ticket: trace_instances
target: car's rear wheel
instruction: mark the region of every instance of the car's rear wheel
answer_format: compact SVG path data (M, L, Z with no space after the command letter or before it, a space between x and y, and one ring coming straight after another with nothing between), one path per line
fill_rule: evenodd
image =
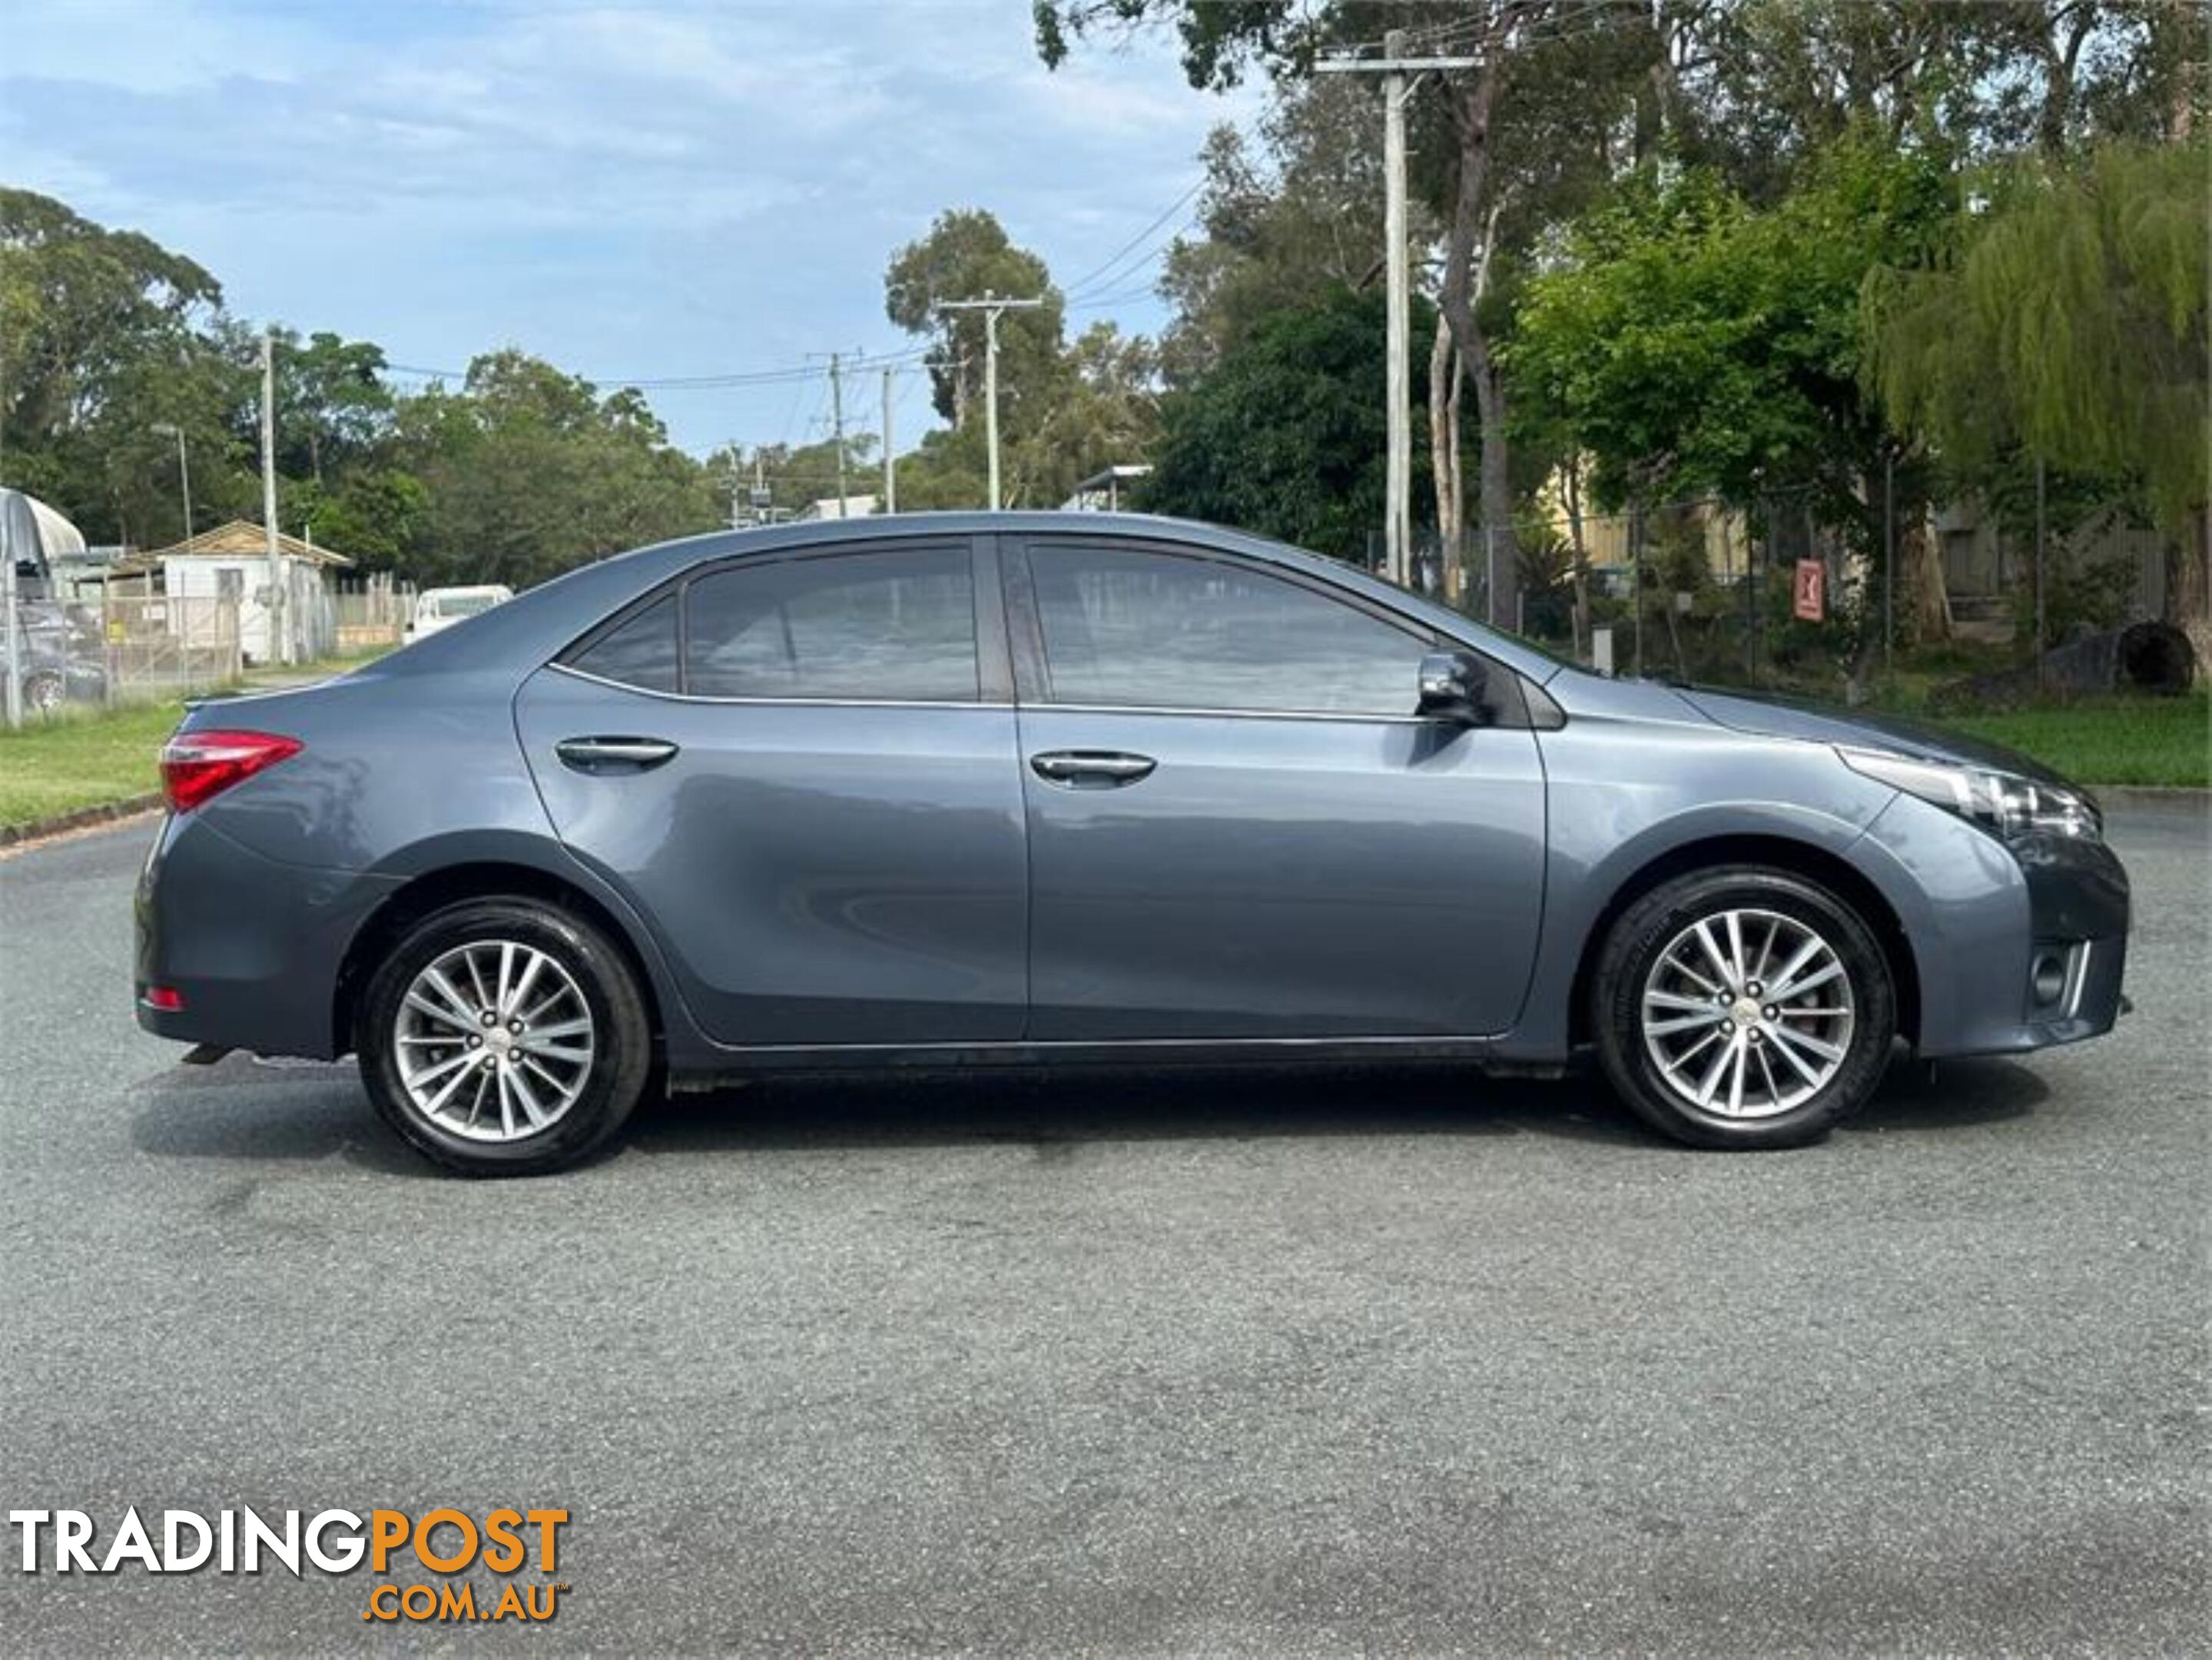
M1835 894L1790 872L1731 866L1669 880L1630 906L1608 932L1594 977L1592 1016L1602 1065L1613 1085L1639 1116L1671 1137L1698 1146L1746 1148L1799 1146L1819 1139L1869 1097L1888 1061L1896 1029L1895 999L1886 957L1864 921Z
M61 708L66 698L66 686L61 676L50 673L32 675L23 682L22 695L27 707L40 714L51 714Z
M576 1162L615 1134L641 1096L652 1061L649 1021L635 981L623 958L596 928L556 907L512 898L457 903L423 918L399 937L368 984L356 1037L362 1075L379 1116L421 1152L447 1170L476 1176L538 1174Z

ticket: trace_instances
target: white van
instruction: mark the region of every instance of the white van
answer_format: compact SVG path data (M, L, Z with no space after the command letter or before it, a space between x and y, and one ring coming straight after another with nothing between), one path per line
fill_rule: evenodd
M432 588L419 594L412 619L406 630L408 640L419 639L512 599L514 591L504 584Z

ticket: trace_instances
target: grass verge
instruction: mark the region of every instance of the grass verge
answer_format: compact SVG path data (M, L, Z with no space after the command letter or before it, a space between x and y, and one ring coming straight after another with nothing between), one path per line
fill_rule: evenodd
M181 716L181 702L170 702L111 710L72 711L50 718L33 718L17 732L0 731L0 826L20 827L85 808L108 805L159 789L158 751Z
M2169 698L2110 696L2079 699L2068 703L1984 714L1947 716L1942 724L2027 754L2075 781L2088 785L2212 787L2212 697L2201 689L2185 696Z

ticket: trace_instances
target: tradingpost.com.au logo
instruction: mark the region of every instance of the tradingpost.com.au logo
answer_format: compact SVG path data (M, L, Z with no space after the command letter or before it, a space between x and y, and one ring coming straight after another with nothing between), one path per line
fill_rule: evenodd
M82 1510L9 1510L6 1521L18 1536L17 1564L22 1573L214 1573L254 1575L278 1568L298 1578L312 1572L343 1577L365 1566L382 1581L371 1589L363 1620L549 1621L570 1585L550 1578L558 1563L558 1530L570 1520L567 1509L495 1509L479 1516L448 1506L414 1513L380 1508L360 1514L336 1507L308 1514L289 1509L274 1523L248 1507L222 1510L211 1517L193 1511L164 1510L150 1529L134 1505L107 1531ZM455 1578L477 1566L498 1578L496 1596ZM398 1583L392 1576L416 1570L440 1577L438 1582ZM519 1583L514 1577L527 1566L541 1577Z

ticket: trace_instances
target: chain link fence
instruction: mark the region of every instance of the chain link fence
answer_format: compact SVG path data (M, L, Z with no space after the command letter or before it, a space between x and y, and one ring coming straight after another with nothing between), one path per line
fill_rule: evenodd
M2031 661L2045 649L2163 614L2167 588L2167 539L2113 506L2073 508L2065 520L1966 502L1909 514L1885 498L1869 524L1845 531L1821 521L1808 495L1798 490L1736 502L1709 498L1612 513L1571 512L1562 504L1521 520L1504 624L1562 654L1620 672L1752 684L1863 678L1889 668L1908 648L1961 660ZM1455 557L1432 534L1414 539L1412 584L1480 619L1489 617L1485 544L1476 525ZM1378 534L1370 566L1381 566Z

